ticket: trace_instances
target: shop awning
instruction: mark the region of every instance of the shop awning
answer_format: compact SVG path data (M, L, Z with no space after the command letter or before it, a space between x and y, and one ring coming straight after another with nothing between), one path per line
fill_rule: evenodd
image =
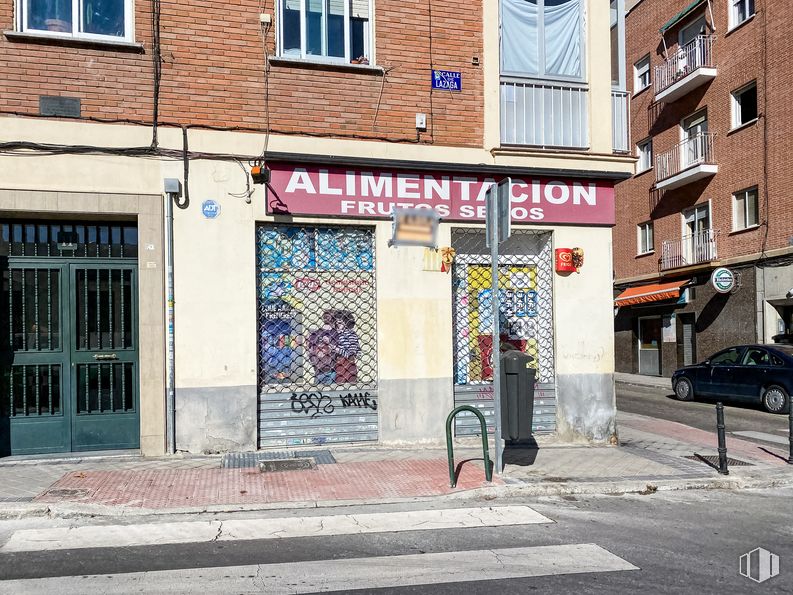
M684 286L690 282L690 280L683 280L674 282L653 284L629 288L622 292L615 300L615 306L620 307L652 302L671 299L678 299Z
M668 21L660 28L660 32L662 35L668 30L685 18L691 13L702 5L706 3L707 0L695 0Z

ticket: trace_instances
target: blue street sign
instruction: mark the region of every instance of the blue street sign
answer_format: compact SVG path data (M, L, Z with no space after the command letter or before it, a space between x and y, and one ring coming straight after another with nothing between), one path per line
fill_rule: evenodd
M213 200L207 200L202 203L201 211L204 217L209 219L213 219L219 216L221 208L219 203Z
M437 89L458 92L462 90L462 84L461 73L457 72L441 70L432 70L432 89Z

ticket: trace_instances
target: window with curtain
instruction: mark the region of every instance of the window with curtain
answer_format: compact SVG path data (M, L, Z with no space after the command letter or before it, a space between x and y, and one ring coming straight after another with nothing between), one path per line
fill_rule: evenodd
M95 39L132 40L132 0L19 0L22 30L40 33L48 33Z
M280 14L279 25L280 55L303 58L316 58L359 63L369 63L370 49L370 29L369 0L279 0Z
M582 48L583 32L583 15L582 0L501 0L501 73L539 77L583 78Z

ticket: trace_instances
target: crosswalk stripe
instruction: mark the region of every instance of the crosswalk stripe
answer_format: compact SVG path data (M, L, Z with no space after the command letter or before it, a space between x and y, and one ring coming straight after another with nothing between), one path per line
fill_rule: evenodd
M128 573L124 574L63 577L6 581L0 583L0 589L15 594L39 593L78 594L144 592L148 594L207 592L207 585L214 585L226 593L257 592L271 595L395 587L589 573L638 570L635 566L595 544L561 545L360 558L243 566Z
M735 431L730 433L738 436L757 439L773 443L783 444L787 445L789 441L788 437L775 435L763 432L753 431Z
M177 522L133 525L85 526L70 528L54 528L16 531L0 550L4 553L11 552L136 546L206 542L213 541L275 539L422 530L549 523L553 521L526 506L505 506L501 507L485 507L323 516Z

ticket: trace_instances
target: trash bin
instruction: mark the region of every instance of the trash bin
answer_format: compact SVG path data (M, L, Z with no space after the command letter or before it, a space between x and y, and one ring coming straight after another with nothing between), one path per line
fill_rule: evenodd
M508 441L516 442L529 441L531 437L534 397L535 371L530 365L534 358L520 351L510 350L501 354L501 416L502 438Z

